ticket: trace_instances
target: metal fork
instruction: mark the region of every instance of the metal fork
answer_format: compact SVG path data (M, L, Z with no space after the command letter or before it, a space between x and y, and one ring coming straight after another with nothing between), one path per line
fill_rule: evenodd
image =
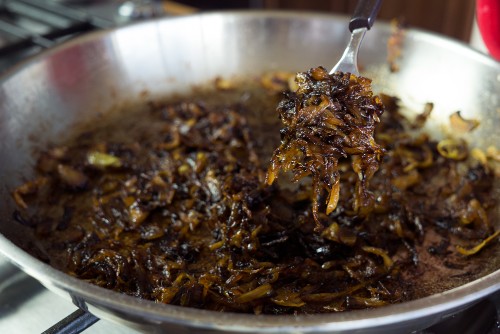
M381 5L382 0L359 0L349 23L349 29L351 32L351 38L342 56L339 61L329 73L332 74L339 71L352 74L359 75L359 70L357 64L358 51L361 43L366 32L368 30L372 27Z

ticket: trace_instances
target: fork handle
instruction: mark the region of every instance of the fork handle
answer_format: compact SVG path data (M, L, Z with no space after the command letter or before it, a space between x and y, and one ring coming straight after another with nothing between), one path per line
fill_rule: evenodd
M370 29L373 25L373 24L381 6L382 0L358 0L356 8L352 17L349 23L349 29L352 33L356 29L361 28L365 28Z

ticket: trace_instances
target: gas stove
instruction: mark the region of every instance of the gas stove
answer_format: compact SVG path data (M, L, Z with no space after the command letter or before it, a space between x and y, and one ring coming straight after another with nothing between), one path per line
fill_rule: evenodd
M39 53L75 36L99 29L105 29L128 23L132 20L145 16L173 14L161 11L166 7L155 0L142 0L143 4L154 5L136 13L132 2L113 0L0 0L0 74L27 57ZM79 333L83 331L90 334L139 333L134 330L97 318L80 310L69 301L49 291L34 279L25 274L0 256L0 333ZM500 291L494 295L439 323L415 334L463 333L468 334L493 334L500 333Z

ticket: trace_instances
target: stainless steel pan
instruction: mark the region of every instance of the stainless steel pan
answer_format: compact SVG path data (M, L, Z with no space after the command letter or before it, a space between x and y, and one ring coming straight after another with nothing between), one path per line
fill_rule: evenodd
M71 126L83 120L98 119L101 114L142 98L145 90L152 97L188 90L192 85L205 82L216 77L247 76L275 69L297 71L320 65L330 68L340 56L349 36L346 18L328 15L275 12L230 12L205 14L147 22L80 37L22 64L1 79L0 90L0 251L50 289L72 300L76 305L100 317L147 331L167 330L172 333L252 332L299 333L342 332L408 332L426 327L500 289L500 270L454 290L410 302L376 309L337 314L306 316L261 316L219 313L157 304L123 295L88 284L57 271L23 251L33 243L30 232L12 219L13 202L9 192L32 174L33 152L50 142L55 142L66 136ZM390 74L386 62L386 42L390 34L390 25L378 22L368 34L360 52L360 63L377 84L376 89L399 95L407 106L419 111L425 102L432 101L435 105L433 125L445 124L450 113L461 110L464 116L481 119L481 126L470 137L484 147L498 144L500 120L500 64L491 59L449 39L416 30L408 30L405 38L399 72Z

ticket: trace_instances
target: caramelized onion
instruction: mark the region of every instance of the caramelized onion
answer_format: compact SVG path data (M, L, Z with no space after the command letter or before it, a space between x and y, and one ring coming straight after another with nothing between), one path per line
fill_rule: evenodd
M313 212L318 230L322 229L318 213L327 188L326 211L327 215L333 212L337 206L340 190L340 175L338 169L339 160L352 156L356 157L352 162L353 168L358 175L355 210L359 211L361 207L366 207L366 199L370 197L367 187L368 181L378 168L383 149L375 143L373 136L375 125L379 120L383 110L380 98L371 92L371 80L348 73L337 73L330 75L322 66L296 75L297 91L286 95L279 105L278 109L281 120L285 126L281 131L282 139L281 144L274 152L266 178L268 184L273 184L280 170L293 172L295 181L311 174L313 182L312 196L313 200Z
M494 168L499 156L497 148L489 147L482 153L458 139L439 144L400 112L398 98L382 95L385 110L382 116L378 99L369 93L369 80L339 73L331 77L323 68L298 75L298 89L278 96L276 89L291 88L286 75L276 74L238 86L234 81L219 81L216 88L161 103L156 101L136 113L129 111L102 119L102 127L93 123L74 139L40 153L35 176L12 192L17 208L12 219L32 230L34 254L66 273L96 285L155 302L226 312L265 314L309 314L379 307L425 296L471 281L499 267L484 267L498 250L498 235L492 223L499 206L494 187L499 182ZM271 186L265 184L266 169L269 183L283 170L289 170L299 183L276 182ZM280 144L278 112L285 124L282 145L274 157L274 168L267 169L273 148ZM275 103L282 99L277 113Z

